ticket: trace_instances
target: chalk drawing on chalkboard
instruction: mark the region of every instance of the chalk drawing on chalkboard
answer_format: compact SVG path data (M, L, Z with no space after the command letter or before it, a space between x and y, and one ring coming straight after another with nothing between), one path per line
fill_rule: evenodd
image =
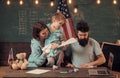
M18 28L20 36L22 34L26 34L28 32L26 30L27 26L26 28L27 25L27 21L26 12L27 11L23 10L18 12L19 14L19 27Z

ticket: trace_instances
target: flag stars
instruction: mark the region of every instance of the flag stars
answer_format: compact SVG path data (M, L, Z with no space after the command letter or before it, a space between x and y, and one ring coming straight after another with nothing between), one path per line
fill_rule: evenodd
M62 11L60 12L64 14L62 15L65 15L66 18L70 18L70 16L67 4L65 3L67 3L66 0L60 0L58 7L58 10Z
M69 10L65 9L66 12Z
M67 17L70 17L68 16L70 15L66 14Z
M61 2L58 3L61 4Z
M63 5L66 7L66 4Z
M67 13L63 12L64 15Z

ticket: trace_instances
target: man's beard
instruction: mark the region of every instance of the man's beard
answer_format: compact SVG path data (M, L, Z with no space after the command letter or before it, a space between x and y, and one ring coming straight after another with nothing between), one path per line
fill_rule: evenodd
M88 44L89 36L88 38L83 39L79 39L78 37L79 46L80 45L84 47Z

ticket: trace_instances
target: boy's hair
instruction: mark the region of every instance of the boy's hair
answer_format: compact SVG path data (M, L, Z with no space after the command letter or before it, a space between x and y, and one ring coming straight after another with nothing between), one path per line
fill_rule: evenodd
M39 34L43 29L48 28L43 22L36 22L33 27L33 31L32 34L33 38L38 39L39 39Z
M64 15L60 12L53 14L52 19L52 23L54 19L55 20L59 21L64 20L65 22L66 19Z
M82 21L78 23L77 22L76 30L78 31L85 32L89 32L89 27L87 22L83 21Z

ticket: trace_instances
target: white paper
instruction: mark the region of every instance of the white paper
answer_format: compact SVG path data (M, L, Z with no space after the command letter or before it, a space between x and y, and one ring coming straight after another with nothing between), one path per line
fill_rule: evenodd
M27 72L25 73L36 74L42 74L50 71L51 70L39 69L35 69Z
M68 39L68 40L64 42L60 45L58 46L60 47L70 44L77 42L78 41L74 38L72 38ZM52 44L50 44L46 45L46 46L41 49L46 52L50 52L50 51Z
M59 47L64 46L70 44L77 42L78 41L74 38L71 38L69 39L59 46Z

